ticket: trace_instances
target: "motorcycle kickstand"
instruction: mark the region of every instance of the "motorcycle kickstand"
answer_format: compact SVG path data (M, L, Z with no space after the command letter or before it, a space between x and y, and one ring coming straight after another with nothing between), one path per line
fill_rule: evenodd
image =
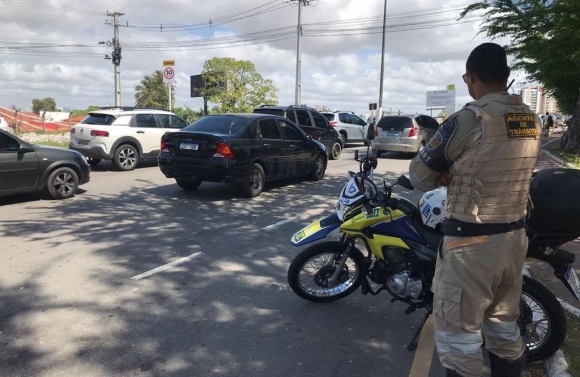
M425 308L425 313L424 315L421 323L413 338L412 342L408 345L407 346L407 350L410 351L414 351L417 347L418 343L418 339L425 324L432 312L432 308Z

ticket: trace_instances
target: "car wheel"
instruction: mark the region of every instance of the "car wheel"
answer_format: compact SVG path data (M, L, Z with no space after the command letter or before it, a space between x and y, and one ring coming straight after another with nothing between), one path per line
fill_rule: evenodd
M182 180L176 179L176 182L179 187L185 190L190 191L194 191L199 187L202 182L203 181L197 180Z
M314 181L317 181L323 179L324 175L325 175L326 163L324 156L320 155L318 155L314 161L313 170L309 173L308 178Z
M341 153L342 149L341 144L337 142L338 143L334 143L331 150L330 157L332 160L336 160L340 158Z
M101 159L91 158L87 158L87 160L90 166L95 166L101 162L103 160Z
M343 145L345 145L347 142L347 134L344 132L340 132L341 137Z
M79 179L77 173L73 169L66 167L55 169L48 177L46 183L46 189L53 199L66 199L74 196L79 186Z
M376 157L379 158L381 157L382 153L382 151L377 150L376 153Z
M139 161L139 157L138 152L134 146L126 144L118 147L114 154L113 163L116 169L125 171L129 171L135 169Z
M265 184L265 174L263 169L261 165L256 163L256 164L251 165L247 171L243 182L242 191L245 196L251 198L259 196L262 192L264 188Z

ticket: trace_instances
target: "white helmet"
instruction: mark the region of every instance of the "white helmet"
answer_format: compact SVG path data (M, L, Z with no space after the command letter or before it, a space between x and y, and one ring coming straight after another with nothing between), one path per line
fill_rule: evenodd
M434 228L444 221L445 211L445 204L447 196L447 189L444 185L436 189L426 192L425 192L419 203L419 210L421 214L422 220L425 225Z

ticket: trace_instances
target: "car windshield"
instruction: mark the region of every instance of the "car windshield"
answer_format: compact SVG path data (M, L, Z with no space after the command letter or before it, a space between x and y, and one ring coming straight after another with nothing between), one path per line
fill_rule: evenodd
M387 116L382 118L379 122L377 126L378 127L384 130L401 131L407 128L412 128L413 124L411 118L406 117L392 116Z
M236 134L246 126L251 120L251 119L244 117L228 115L221 115L219 116L211 116L205 117L191 124L183 129L182 131L186 131L205 132L217 134Z
M330 121L334 121L334 114L328 114L324 113L322 114L325 118L326 116L326 119Z
M112 115L106 114L102 114L90 113L86 118L81 121L82 124L106 125L110 125L115 121L116 117Z

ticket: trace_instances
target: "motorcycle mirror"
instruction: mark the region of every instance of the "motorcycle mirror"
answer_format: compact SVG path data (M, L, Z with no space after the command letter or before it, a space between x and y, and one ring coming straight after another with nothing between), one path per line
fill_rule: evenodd
M397 179L397 183L403 187L409 189L409 190L413 190L414 188L411 183L408 177L407 177L403 175Z
M375 127L373 123L372 123L368 126L367 130L367 134L366 136L367 140L374 140L375 138L375 132L374 127Z
M358 150L355 150L354 157L355 160L358 161L359 154Z

